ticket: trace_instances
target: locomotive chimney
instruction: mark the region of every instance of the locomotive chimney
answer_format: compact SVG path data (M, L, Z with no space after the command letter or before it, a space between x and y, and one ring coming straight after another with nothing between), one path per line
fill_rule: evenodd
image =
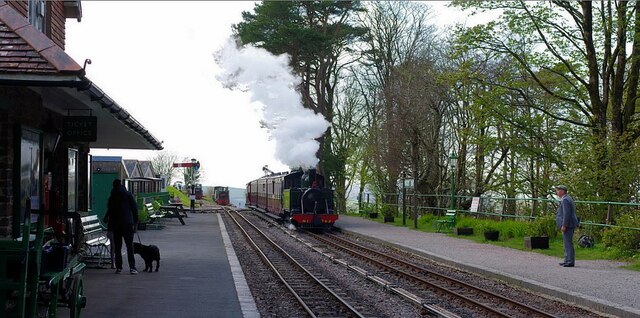
M307 188L312 186L316 180L316 169L311 168L305 171L301 178L301 184L303 188Z

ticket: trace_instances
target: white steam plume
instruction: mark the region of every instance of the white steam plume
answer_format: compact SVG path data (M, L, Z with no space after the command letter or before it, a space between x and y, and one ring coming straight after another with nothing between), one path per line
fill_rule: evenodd
M262 105L263 115L262 125L269 129L270 135L276 142L276 158L291 168L301 167L306 168L315 166L318 162L316 154L320 144L315 139L321 136L330 125L321 114L315 114L312 110L302 107L301 97L296 88L301 80L291 72L288 55L284 54L276 56L261 48L249 45L239 48L231 38L225 46L214 55L217 63L222 69L222 73L216 77L226 88L251 92L251 102L258 102Z

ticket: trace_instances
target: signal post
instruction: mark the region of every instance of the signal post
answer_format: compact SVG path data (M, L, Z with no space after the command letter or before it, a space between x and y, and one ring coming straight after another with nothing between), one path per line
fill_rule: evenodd
M193 181L193 172L199 170L200 166L200 162L195 159L191 159L191 162L183 163L173 163L173 167L192 168L194 169L191 172L191 183L190 187L191 191L190 198L190 208L192 212L195 208L195 185Z

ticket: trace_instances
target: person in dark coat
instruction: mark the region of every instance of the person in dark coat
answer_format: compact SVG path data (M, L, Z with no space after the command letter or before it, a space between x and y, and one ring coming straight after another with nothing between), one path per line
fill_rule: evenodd
M112 231L115 245L115 257L116 273L121 273L123 263L121 250L123 238L127 249L127 256L131 275L138 273L135 264L135 259L133 247L133 238L138 222L138 207L133 196L121 183L118 178L113 181L113 187L108 202L108 207L104 219L108 226L108 231Z
M565 185L555 186L556 193L560 199L559 205L557 210L556 219L557 227L561 230L563 239L564 251L564 261L560 265L564 267L571 267L575 266L575 252L573 244L573 236L575 229L579 224L576 214L575 204L573 198L567 194L568 189Z

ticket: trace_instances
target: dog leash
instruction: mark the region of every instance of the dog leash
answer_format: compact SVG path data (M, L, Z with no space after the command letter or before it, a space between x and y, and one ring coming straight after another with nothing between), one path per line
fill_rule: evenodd
M140 238L138 231L136 231L136 233L139 243L142 244Z

